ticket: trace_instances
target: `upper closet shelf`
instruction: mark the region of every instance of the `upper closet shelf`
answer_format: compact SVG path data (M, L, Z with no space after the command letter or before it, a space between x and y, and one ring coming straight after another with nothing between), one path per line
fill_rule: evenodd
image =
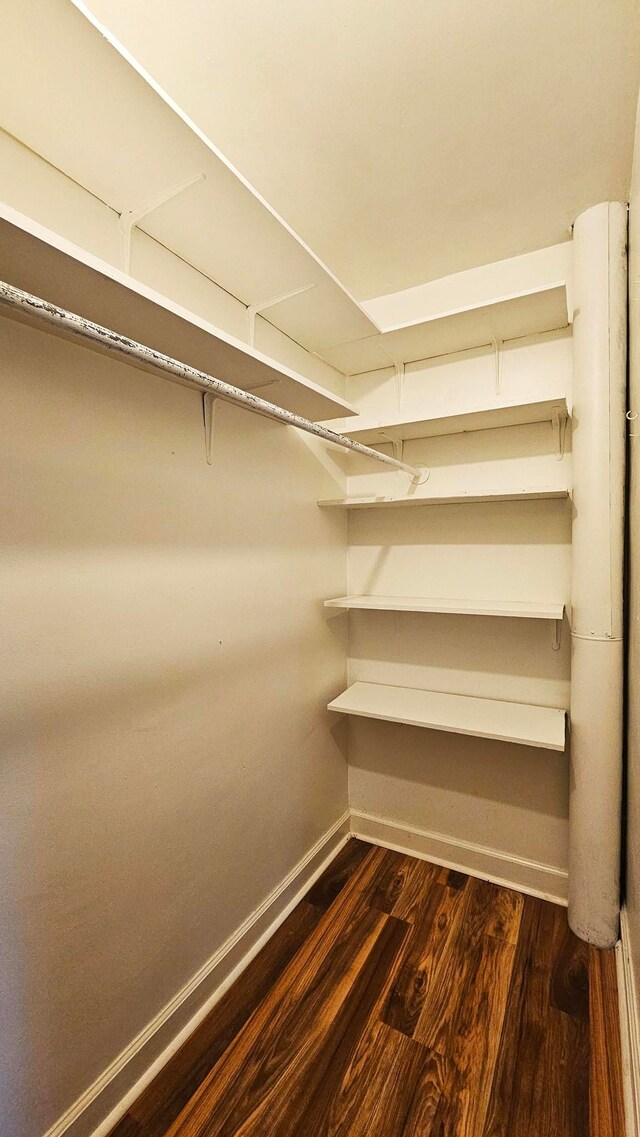
M572 314L568 301L571 271L571 246L569 242L465 271L399 292L363 302L364 308L381 329L379 334L342 344L322 354L344 373L356 374L492 345L495 350L503 342L564 328L571 322Z
M569 492L568 488L542 487L505 492L504 490L480 493L469 492L457 495L445 495L384 496L384 495L322 500L317 503L320 507L343 508L372 508L418 506L429 506L470 503L486 503L568 498Z
M377 332L377 327L343 285L202 132L104 28L95 25L72 4L17 4L7 6L0 41L0 127L119 215L123 250L117 266L136 275L135 227L143 231L247 305L263 310L271 323L312 352ZM88 217L66 215L64 234L94 253L100 253L105 234L93 234L90 210ZM11 169L0 171L0 198L11 200ZM44 198L32 212L37 219L46 222L49 204ZM35 202L38 187L30 187Z
M324 605L329 608L420 613L453 614L557 620L563 620L564 604L559 602L435 598L371 595L347 596L326 600Z
M435 417L408 417L406 413L383 419L364 416L346 420L339 426L342 431L367 444L382 444L391 440L406 440L548 421L553 422L556 417L567 419L567 404L564 395L553 399L538 401L530 400L501 405L477 407L464 412Z
M326 420L353 410L349 403L304 377L266 356L117 269L0 203L0 278L13 285L200 369L245 390L268 387L267 397L279 406L315 421Z
M480 698L448 693L362 682L356 682L328 705L328 710L448 732L487 738L558 751L565 750L565 712L561 709Z

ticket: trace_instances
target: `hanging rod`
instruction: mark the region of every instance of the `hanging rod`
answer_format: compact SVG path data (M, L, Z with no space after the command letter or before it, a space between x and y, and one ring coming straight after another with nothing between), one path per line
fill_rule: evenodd
M160 352L4 282L0 281L0 304L20 314L43 322L78 339L98 346L117 356L160 372L177 382L210 394L264 416L297 428L324 440L378 461L409 474L415 486L427 480L430 471L426 468L410 465L258 397L252 393L236 387Z

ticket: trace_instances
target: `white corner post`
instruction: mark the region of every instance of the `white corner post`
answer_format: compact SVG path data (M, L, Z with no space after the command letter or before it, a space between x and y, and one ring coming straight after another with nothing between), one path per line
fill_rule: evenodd
M623 718L623 583L627 325L627 204L602 203L583 212L575 223L573 237L573 285L575 305L573 332L573 439L572 636L569 896L569 924L579 937L603 949L614 945L619 933Z

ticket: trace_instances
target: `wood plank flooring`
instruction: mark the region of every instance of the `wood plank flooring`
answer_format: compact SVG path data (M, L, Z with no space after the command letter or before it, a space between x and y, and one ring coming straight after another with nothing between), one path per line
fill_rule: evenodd
M592 950L570 933L563 908L352 838L248 968L112 1131L117 1137L624 1137L614 952Z

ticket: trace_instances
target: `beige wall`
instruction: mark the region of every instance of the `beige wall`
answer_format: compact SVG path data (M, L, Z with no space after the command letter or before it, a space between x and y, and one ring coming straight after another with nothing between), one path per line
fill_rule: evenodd
M628 660L627 781L627 829L626 914L628 925L630 954L636 977L636 992L640 1014L640 715L640 455L637 438L631 437L629 444L630 483L629 514L630 554L627 578L629 604L628 609ZM637 123L629 225L629 305L630 349L629 354L630 412L640 415L640 115ZM631 424L630 434L640 434L639 419Z
M212 468L206 465L200 395L3 318L0 332L3 646L2 755L0 774L2 1048L2 1126L7 1137L36 1137L54 1122L272 890L347 807L344 735L323 707L343 687L345 654L340 626L325 619L319 597L345 592L344 520L316 507L315 498L336 495L338 474L301 434L227 405L219 409Z

